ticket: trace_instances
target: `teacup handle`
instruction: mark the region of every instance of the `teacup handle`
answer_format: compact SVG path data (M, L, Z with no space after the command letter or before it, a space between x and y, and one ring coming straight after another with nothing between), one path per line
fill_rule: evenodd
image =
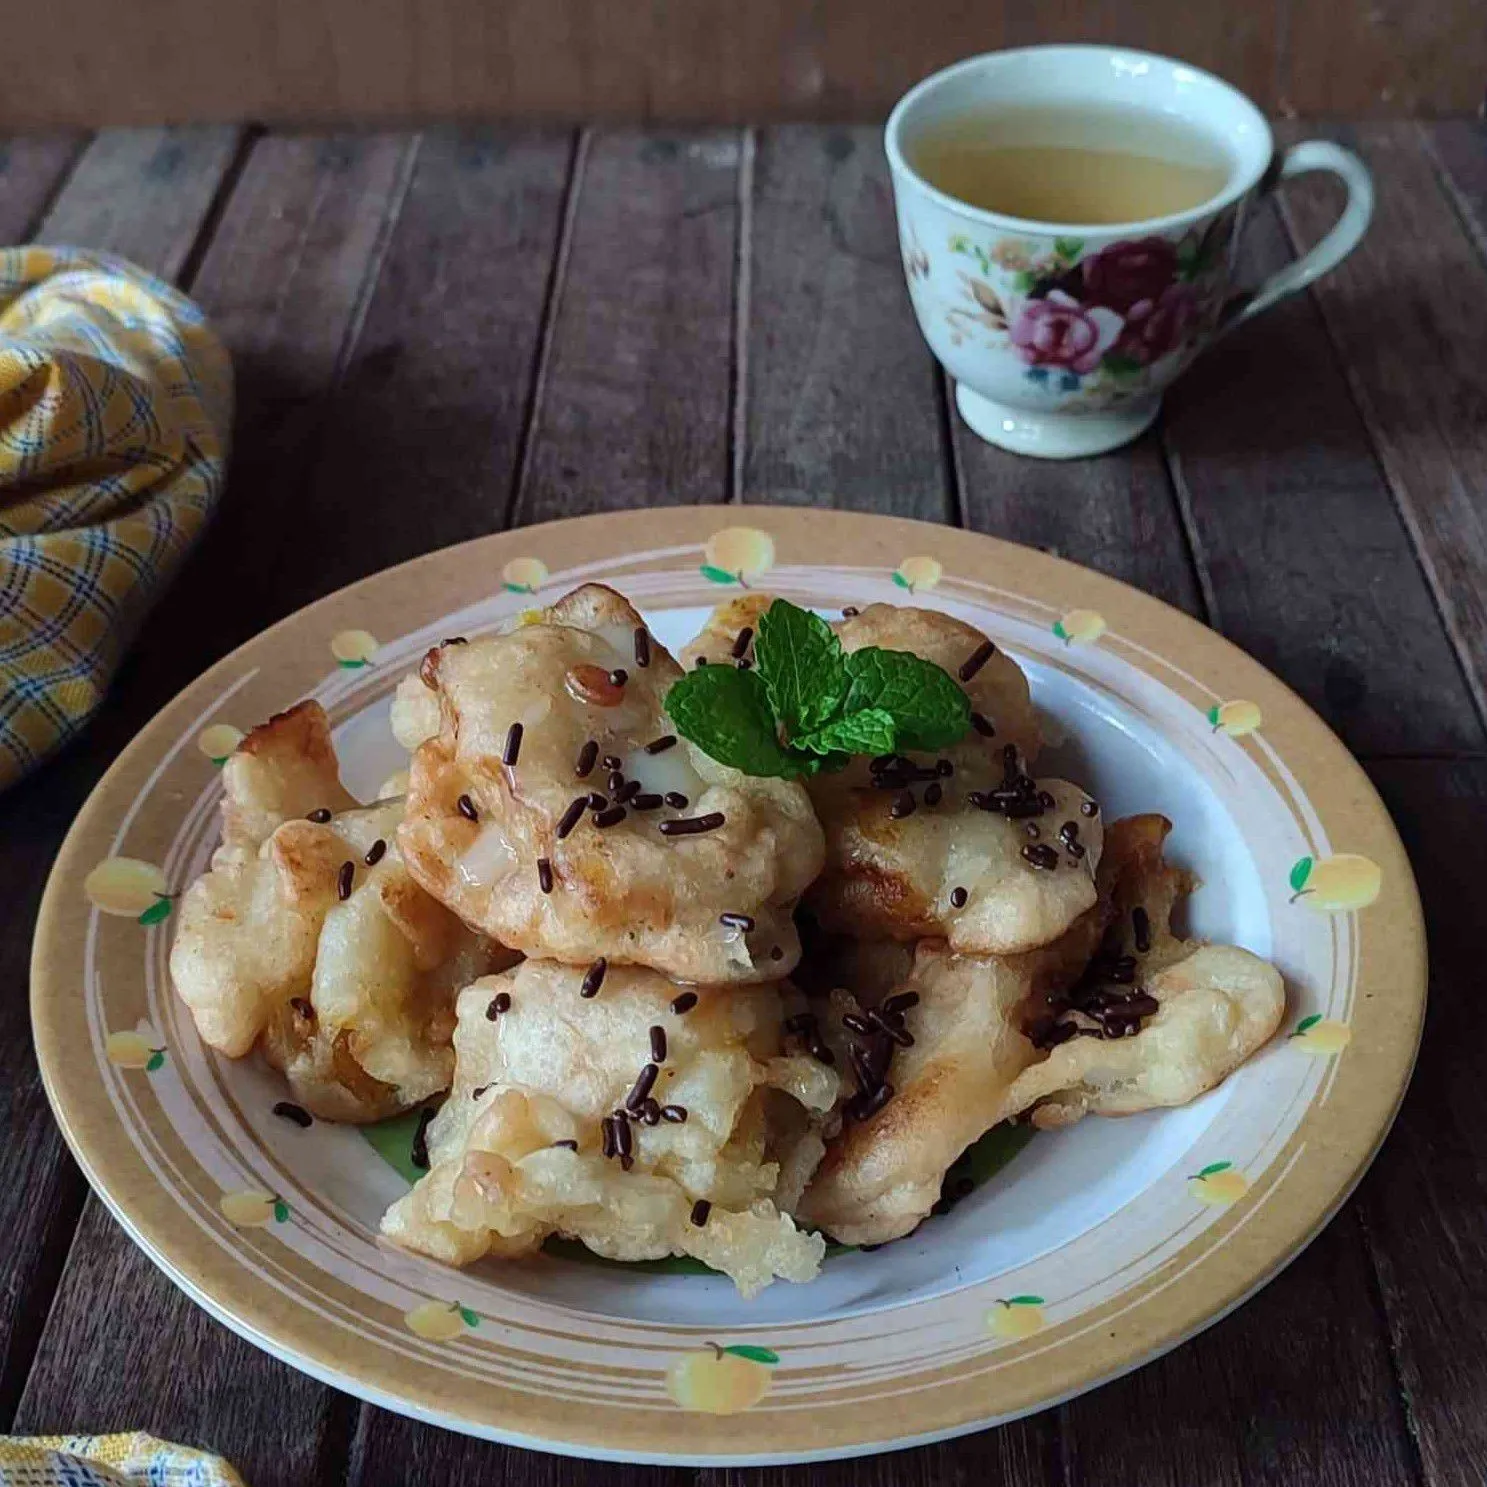
M1226 333L1329 272L1354 250L1369 225L1373 213L1374 195L1372 177L1365 163L1354 153L1326 140L1306 140L1287 149L1271 183L1322 170L1338 175L1347 189L1347 201L1335 225L1308 251L1272 275L1223 317L1221 331Z

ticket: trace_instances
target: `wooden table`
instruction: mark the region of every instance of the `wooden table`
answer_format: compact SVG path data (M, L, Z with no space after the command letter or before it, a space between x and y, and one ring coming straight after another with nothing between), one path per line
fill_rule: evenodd
M909 314L876 130L441 132L310 137L227 128L14 139L0 159L0 240L65 241L113 249L180 283L204 305L232 348L239 373L236 454L226 503L198 555L146 625L104 714L83 739L0 804L0 1379L0 1427L25 1433L140 1428L225 1452L252 1484L804 1482L1096 1487L1220 1484L1483 1484L1487 1474L1487 1175L1479 929L1487 913L1477 856L1487 825L1487 146L1478 124L1340 127L1377 171L1380 210L1366 243L1340 271L1224 343L1171 396L1160 428L1123 453L1067 466L1022 461L979 444L959 423ZM604 509L737 500L829 504L962 525L1045 548L1125 579L1207 620L1289 681L1362 758L1397 819L1419 875L1432 937L1432 998L1419 1069L1394 1134L1356 1196L1294 1265L1240 1311L1171 1355L1093 1394L1009 1427L907 1454L808 1468L714 1473L591 1465L469 1441L361 1404L277 1363L211 1320L164 1279L87 1192L49 1114L29 1042L26 1005L30 929L47 871L73 815L116 751L179 687L235 644L319 594L415 554L514 524ZM1250 274L1270 271L1323 230L1335 203L1303 186L1260 213L1245 246Z

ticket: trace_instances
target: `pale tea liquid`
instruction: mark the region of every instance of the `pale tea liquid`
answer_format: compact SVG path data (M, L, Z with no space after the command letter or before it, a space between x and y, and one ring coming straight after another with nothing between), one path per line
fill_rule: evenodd
M906 149L910 165L931 185L967 204L1016 218L1065 225L1105 225L1159 218L1199 206L1221 193L1232 171L1222 145L1183 120L1135 110L1088 106L1031 108L959 114L928 126Z

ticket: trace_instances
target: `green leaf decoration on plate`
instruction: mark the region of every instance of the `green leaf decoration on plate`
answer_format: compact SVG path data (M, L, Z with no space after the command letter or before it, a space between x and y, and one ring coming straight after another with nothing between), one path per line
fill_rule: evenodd
M1208 710L1206 717L1207 721L1215 728L1219 727L1220 709L1219 705L1215 705Z
M150 1055L144 1066L146 1072L156 1072L165 1064L165 1053L163 1049L155 1049Z
M1006 1299L1006 1305L1011 1306L1041 1306L1046 1303L1043 1297L1029 1294L1015 1296Z
M778 1365L780 1360L778 1354L767 1348L751 1345L731 1345L723 1348L723 1353L743 1358L772 1367Z
M480 1326L480 1317L470 1308L460 1304L457 1309L460 1317L467 1327L474 1329Z
M912 590L912 585L900 572L896 571L892 575L892 580L895 585L906 590Z
M719 584L736 584L740 581L736 575L708 564L702 564L699 570L703 577L711 582Z
M1303 889L1311 874L1315 859L1308 855L1301 858L1293 865L1289 875L1289 884L1293 892L1300 893Z
M1232 1163L1228 1161L1219 1161L1204 1167L1196 1174L1196 1178L1205 1178L1231 1169Z
M144 926L151 926L161 923L170 915L172 899L165 895L157 895L156 900L138 916L138 923Z
M273 1205L273 1217L276 1223L282 1224L288 1221L290 1214L290 1207L281 1199L276 1199Z
M1322 1020L1322 1014L1315 1013L1302 1018L1297 1024L1291 1036L1295 1037L1303 1034Z

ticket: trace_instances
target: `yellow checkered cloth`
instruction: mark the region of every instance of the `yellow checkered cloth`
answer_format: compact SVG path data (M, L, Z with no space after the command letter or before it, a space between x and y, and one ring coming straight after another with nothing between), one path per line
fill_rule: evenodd
M161 1441L144 1433L102 1436L0 1437L0 1487L244 1487L244 1483L230 1465L215 1455Z
M199 534L222 489L231 417L231 369L227 353L196 306L174 289L121 259L79 249L28 247L0 250L0 790L77 733L99 705L116 666L147 610Z

